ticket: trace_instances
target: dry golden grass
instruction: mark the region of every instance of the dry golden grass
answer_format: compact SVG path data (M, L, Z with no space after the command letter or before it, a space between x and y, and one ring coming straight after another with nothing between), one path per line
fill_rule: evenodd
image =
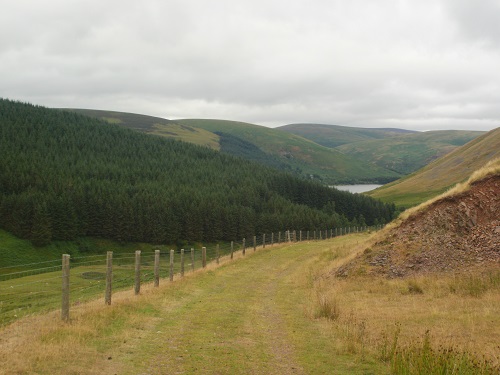
M248 359L237 349L241 346L260 354L258 363L272 363L269 352L259 350L263 343L275 348L277 330L285 328L280 334L281 351L277 358L286 354L304 368L317 366L320 361L315 355L326 355L345 369L338 373L353 373L346 363L363 364L374 373L385 373L394 350L423 342L427 333L432 347L451 347L474 356L485 356L490 364L500 365L500 274L492 275L489 281L476 273L468 279L460 275L435 275L406 280L360 277L340 279L333 276L335 269L373 244L374 235L354 234L327 241L287 245L284 250L247 252L248 261L230 263L228 257L221 258L220 264L228 265L219 271L213 262L203 271L187 274L182 280L177 277L175 282L162 281L158 289L146 284L138 297L129 291L114 294L112 306L105 306L103 300L79 306L71 311L71 324L61 324L59 313L23 319L2 330L0 337L0 374L70 374L137 373L138 361L151 362L153 356L166 360L172 349L170 342L194 346L189 348L192 354L201 344L214 341L214 328L222 336L222 328L228 331L224 339L228 365L238 369ZM239 311L239 306L250 306L250 313L242 326L223 319L223 314L199 315L206 307L204 303ZM175 321L182 329L164 334L173 323L165 316L197 317L210 327L207 331L193 330L189 322ZM254 273L257 277L252 281L266 285L248 302L242 293L259 286L245 281ZM162 344L165 353L150 353L149 347L154 342ZM268 273L276 269L277 274L267 288ZM170 360L174 361L186 349L181 345ZM224 299L234 288L240 288L228 303ZM202 298L202 289L210 285L209 299ZM469 293L479 281L480 293ZM256 334L241 338L242 331ZM257 272L265 263L267 272ZM320 352L326 345L328 354ZM185 329L189 338L181 336ZM244 257L238 252L235 259ZM208 357L212 351L202 354ZM160 328L162 335L155 334ZM233 342L240 346L230 347Z
M338 341L339 353L369 353L382 359L392 343L393 337L398 335L398 348L408 347L424 340L427 331L433 348L453 348L474 358L485 359L493 366L500 366L500 270L496 268L489 272L449 275L428 275L410 279L390 279L364 276L344 278L337 278L333 276L337 268L347 260L371 246L377 236L372 236L357 242L345 256L324 264L324 269L316 268L310 282L312 285L310 303L307 313L311 318L317 317L321 311L335 311L335 318L323 315L329 322L333 338ZM344 251L346 245L340 245L327 251L333 253Z

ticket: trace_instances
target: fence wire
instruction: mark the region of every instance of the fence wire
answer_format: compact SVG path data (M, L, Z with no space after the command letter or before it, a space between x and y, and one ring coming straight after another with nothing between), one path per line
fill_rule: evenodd
M207 264L216 262L223 257L230 257L234 253L247 254L259 249L266 248L290 242L322 240L357 232L380 228L360 228L349 227L314 230L285 231L257 234L252 237L230 242L225 242L204 247L189 247L173 251L173 263L171 268L171 251L163 251L159 252L158 275L155 274L155 251L140 252L140 284L153 283L157 277L163 283L172 278L179 278L182 273L187 274L203 267L203 253L205 253ZM62 296L61 289L63 274L61 259L0 268L0 326L6 325L24 316L60 309ZM107 255L93 255L70 258L69 283L70 309L77 308L90 300L103 301L106 291ZM118 253L112 255L112 291L132 290L136 282L136 253ZM180 261L183 256L183 265Z

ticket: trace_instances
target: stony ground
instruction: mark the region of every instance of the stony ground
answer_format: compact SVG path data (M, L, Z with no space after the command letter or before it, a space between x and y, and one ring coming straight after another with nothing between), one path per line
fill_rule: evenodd
M494 175L473 184L470 190L435 202L424 210L416 213L398 227L391 230L384 239L378 242L354 261L337 270L337 276L347 276L351 274L383 274L390 278L403 277L432 272L464 272L477 268L487 269L500 267L500 175Z

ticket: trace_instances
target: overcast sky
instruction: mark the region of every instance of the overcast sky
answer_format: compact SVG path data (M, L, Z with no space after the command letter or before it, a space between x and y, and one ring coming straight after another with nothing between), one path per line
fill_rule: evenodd
M489 130L500 126L500 0L142 0L0 0L0 97L14 99L51 107L92 108L140 113L168 118L218 118L243 121L269 126L308 122L369 127L397 127L416 130L447 129Z

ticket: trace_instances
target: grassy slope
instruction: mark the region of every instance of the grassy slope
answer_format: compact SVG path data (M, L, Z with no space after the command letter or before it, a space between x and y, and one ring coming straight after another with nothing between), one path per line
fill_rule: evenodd
M381 139L361 141L343 145L337 148L344 153L363 160L371 160L376 164L382 167L393 170L403 174L409 174L423 167L438 158L452 151L484 133L477 131L458 131L451 130L447 131L433 131L418 133L413 133Z
M497 128L477 138L437 160L418 171L402 179L386 185L369 193L370 196L381 199L387 202L392 202L397 205L406 207L413 206L442 193L457 183L462 181L469 177L474 171L479 169L489 161L494 159L500 156L500 128Z
M127 127L144 132L163 136L199 145L204 145L214 149L219 150L219 137L212 133L204 130L186 126L182 126L166 119L162 118L145 115L130 113L111 111L84 109L64 109L74 112L104 120L110 123Z
M169 123L167 124L155 124L153 128L149 133L166 137L203 146L207 146L218 151L220 149L219 136L211 132L199 128L195 128L175 123Z
M169 120L163 118L151 116L132 113L112 111L85 109L62 109L69 111L92 117L96 117L111 123L121 125L135 129L148 132L157 124L168 124Z
M356 159L344 155L338 151L332 150L300 137L274 129L247 123L233 121L196 119L168 120L144 115L107 111L80 109L70 109L76 112L100 118L109 122L146 132L174 138L184 141L208 146L214 149L220 149L219 138L214 132L224 132L240 138L257 146L266 153L272 155L277 161L288 165L291 170L300 171L304 174L320 176L324 182L329 184L386 181L396 179L402 175Z
M221 374L328 374L430 373L417 368L412 371L393 372L389 369L395 354L405 350L434 367L434 360L442 354L463 359L459 352L479 353L489 360L495 360L500 331L499 288L492 285L487 287L480 296L473 297L456 289L458 279L454 277L430 277L413 280L396 280L365 278L331 279L331 272L348 259L360 252L374 240L367 234L357 234L326 241L297 243L248 253L244 261L238 253L234 262L224 260L221 267L191 274L171 284L162 279L159 289L143 287L140 296L133 296L133 290L114 295L112 306L105 306L101 299L95 303L73 307L71 324L61 324L59 314L27 318L1 330L0 351L1 373L74 374L82 373L91 374L115 373L126 374L202 373ZM437 350L417 357L425 332L431 332L428 344ZM418 284L423 294L411 294L409 286ZM472 368L470 372L456 371L466 374L478 373L481 368ZM452 360L447 367L462 365Z
M326 182L357 181L391 178L395 178L398 174L346 156L337 151L319 145L299 136L266 127L246 123L221 120L191 119L176 120L177 123L214 132L224 132L241 138L256 145L265 152L278 157L294 169L298 168L306 174L314 174L322 176Z
M334 125L316 124L292 124L279 127L277 129L298 135L322 145L330 148L334 148L344 144L364 141L376 139L384 139L386 138L414 132L408 130L388 128L363 128Z
M44 267L40 263L56 260L60 263L62 254L70 254L72 258L77 257L93 256L98 254L103 255L108 251L112 251L116 254L125 253L132 253L136 250L147 251L152 251L157 248L165 252L176 245L161 245L161 246L144 243L134 243L120 244L110 240L86 237L73 241L55 241L48 245L41 247L36 247L28 240L20 239L8 232L0 229L0 275L27 269L29 264L33 264L33 268Z

